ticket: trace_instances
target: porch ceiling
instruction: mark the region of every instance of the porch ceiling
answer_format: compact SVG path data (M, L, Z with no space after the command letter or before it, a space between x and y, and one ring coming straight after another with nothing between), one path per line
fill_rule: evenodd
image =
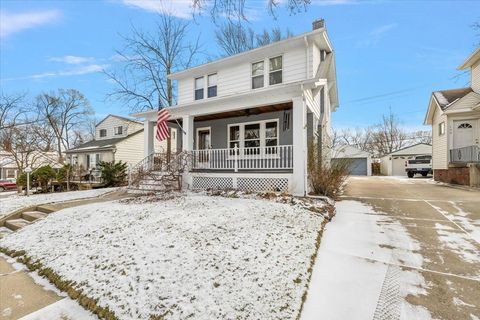
M202 121L220 119L235 117L253 115L270 112L286 110L292 108L292 102L283 103L271 105L267 105L253 108L249 108L238 110L231 111L212 114L197 116L195 117L195 121Z

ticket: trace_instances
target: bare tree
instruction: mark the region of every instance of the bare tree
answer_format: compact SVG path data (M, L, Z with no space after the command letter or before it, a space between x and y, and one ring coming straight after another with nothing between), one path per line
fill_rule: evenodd
M414 143L419 143L432 144L432 136L431 131L427 130L424 131L420 130L419 131L413 132L411 135L411 139L413 142Z
M194 11L195 12L201 13L208 10L213 20L220 16L229 18L230 19L235 19L248 20L247 14L248 14L246 4L254 2L253 0L191 0ZM307 7L311 4L311 0L287 0L283 1L279 0L265 0L265 7L272 16L276 17L276 10L282 5L284 5L290 14L295 14L299 12L306 11Z
M215 33L215 37L217 44L220 48L224 56L228 56L236 54L275 42L292 36L292 33L288 29L284 35L280 28L276 27L269 31L265 29L257 35L252 28L243 25L242 21L235 22L231 21L228 21L219 26Z
M90 116L93 115L93 111L86 97L77 90L73 89L62 90L61 88L58 92L44 93L38 96L36 100L36 109L38 113L46 122L50 127L55 138L56 148L59 162L63 162L63 151L68 150L73 144L75 137L75 132L79 130L87 124Z
M166 77L172 73L190 67L200 50L199 39L192 43L187 39L190 31L189 23L170 15L159 15L155 30L151 32L145 32L132 26L132 36L123 37L125 44L124 49L116 52L123 60L122 69L112 72L104 71L108 78L116 85L114 90L107 96L111 98L119 99L128 104L131 111L141 111L158 108L160 101L166 102L168 106L174 105L177 99L174 94L172 81Z
M372 128L373 129L371 137L371 149L376 156L390 153L394 151L402 148L408 145L407 135L404 129L400 127L400 122L397 116L391 112L387 115L383 115L381 121Z
M476 37L478 38L478 42L474 45L480 46L480 20L475 22L472 25L473 30L476 32Z
M0 129L6 129L14 126L20 123L26 123L24 118L27 112L27 108L25 108L25 94L13 94L9 95L4 93L5 92L0 92Z

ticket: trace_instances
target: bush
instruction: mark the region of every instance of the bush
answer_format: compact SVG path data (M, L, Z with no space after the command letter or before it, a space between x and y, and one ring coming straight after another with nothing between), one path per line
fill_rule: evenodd
M310 187L314 194L322 195L335 198L340 194L342 186L349 174L349 168L350 162L346 160L329 161L325 155L318 154L318 144L314 142L308 145L308 175Z
M24 172L17 177L16 182L17 186L22 188L26 188L27 184L27 174ZM33 184L33 181L32 174L30 174L30 185L32 188Z
M47 191L49 182L56 177L56 173L54 169L49 165L48 165L37 168L33 173L32 172L33 180L37 182L43 190Z
M58 172L56 176L56 178L58 182L66 183L67 189L68 192L70 189L70 182L71 182L74 175L74 171L73 166L69 164L65 164Z
M125 185L127 176L127 164L122 162L123 161L117 162L105 162L101 161L98 165L99 165L101 172L101 178L106 187L119 186Z

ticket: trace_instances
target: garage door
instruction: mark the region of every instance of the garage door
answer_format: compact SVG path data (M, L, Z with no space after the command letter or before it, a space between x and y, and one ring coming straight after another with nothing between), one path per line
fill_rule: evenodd
M350 175L367 175L367 158L357 158L345 159L341 158L343 159L332 159L332 163L334 161L348 161L349 163L349 169Z
M398 156L397 157L393 157L392 162L392 175L395 176L406 176L405 166L405 162L407 158L408 157Z

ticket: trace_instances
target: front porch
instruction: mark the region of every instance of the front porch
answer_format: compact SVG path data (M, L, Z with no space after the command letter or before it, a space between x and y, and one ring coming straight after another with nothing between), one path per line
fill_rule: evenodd
M188 155L189 163L182 180L184 187L192 189L239 189L253 191L278 191L304 195L307 189L306 165L307 159L307 144L314 136L319 120L309 109L302 96L278 103L258 106L245 107L234 110L206 114L176 115L173 107L169 127L180 129L176 147ZM145 152L150 155L153 150L155 122L148 119L145 123Z

